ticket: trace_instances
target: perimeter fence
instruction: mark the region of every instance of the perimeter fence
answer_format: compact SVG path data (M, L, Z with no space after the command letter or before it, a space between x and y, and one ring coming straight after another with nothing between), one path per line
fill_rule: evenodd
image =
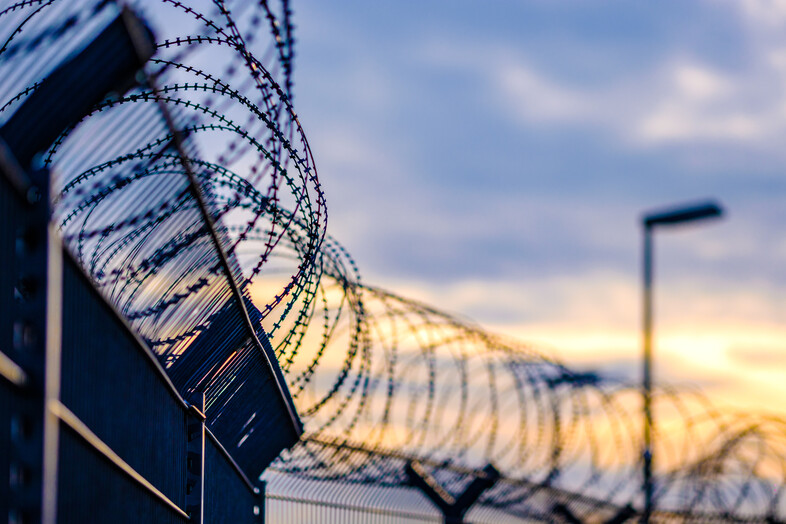
M1 349L0 383L0 515L7 515L8 522L37 522L47 515L47 500L41 501L42 489L51 499L49 510L58 522L194 522L199 513L206 522L261 522L263 518L263 497L206 426L200 399L183 400L150 350L96 289L67 251L48 232L44 203L31 204L19 196L3 175L0 179L0 207L4 226L0 231L0 345Z

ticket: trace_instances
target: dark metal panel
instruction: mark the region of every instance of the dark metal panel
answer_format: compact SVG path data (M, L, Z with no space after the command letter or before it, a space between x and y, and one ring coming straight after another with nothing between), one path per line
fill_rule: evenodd
M12 309L14 305L14 282L13 277L16 273L14 250L15 236L14 217L18 216L16 197L4 176L0 174L0 238L0 351L5 351L12 346ZM10 493L9 481L10 441L11 436L10 411L13 401L12 396L14 392L13 386L6 380L0 377L0 521L7 522L8 516Z
M51 349L56 351L56 331L49 326L49 311L58 311L57 294L50 285L50 280L60 282L49 274L58 265L49 263L50 240L47 229L48 191L45 183L39 186L40 200L22 201L23 195L17 191L12 194L8 177L9 169L13 168L5 155L2 162L3 197L4 231L2 242L3 274L1 286L3 291L1 315L4 323L2 337L2 379L13 385L6 399L6 413L3 417L3 432L7 435L3 463L6 489L3 505L9 522L46 520L48 507L42 503L42 493L46 493L47 472L51 471L55 461L46 462L46 435L51 436L44 421L45 392L49 392L47 379L49 371L45 373L44 356Z
M15 277L17 273L15 252L16 248L17 219L21 213L20 209L21 205L4 174L0 173L0 350L7 354L12 345L12 313L15 307L14 290Z
M260 523L262 516L261 497L252 491L215 443L212 438L205 438L205 503L204 514L206 523L215 524L225 524Z
M10 421L10 411L13 400L13 391L10 383L0 378L0 522L9 522L8 516L10 493L9 481L10 451L11 428Z
M149 523L176 524L188 521L163 503L152 494L118 470L108 461L72 432L67 426L63 425L63 429L60 434L60 461L58 475L59 492L58 497L58 522L62 524L73 523L77 524L90 523L136 524Z
M91 430L129 464L178 505L184 506L185 500L187 444L186 414L180 399L176 398L147 352L95 290L72 260L66 256L64 265L63 349L61 399Z
M185 353L168 368L168 372L178 390L185 395L204 392L206 400L206 414L208 427L229 452L237 463L242 466L247 476L253 478L266 468L282 450L291 446L298 441L300 428L293 427L289 407L294 404L285 387L283 396L278 384L284 381L279 365L263 331L259 329L257 336L263 345L264 354L248 334L241 317L243 313L231 297L217 314L210 319L209 327L196 338ZM246 305L254 325L260 325L260 312L247 300Z

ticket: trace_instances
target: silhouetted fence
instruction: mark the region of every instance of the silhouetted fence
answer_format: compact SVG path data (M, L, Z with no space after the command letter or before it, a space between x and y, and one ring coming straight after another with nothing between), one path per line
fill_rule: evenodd
M53 516L57 522L263 522L263 497L205 426L199 401L188 403L178 393L153 354L95 289L83 272L47 230L45 203L26 203L1 176L0 181L0 207L3 223L0 236L0 359L0 520L11 522L35 522Z

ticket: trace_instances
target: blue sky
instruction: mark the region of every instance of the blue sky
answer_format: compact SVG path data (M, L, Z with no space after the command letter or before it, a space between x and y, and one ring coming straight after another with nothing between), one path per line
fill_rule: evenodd
M759 386L758 400L779 392L786 363L784 288L786 284L786 2L778 0L715 0L641 2L599 1L378 2L300 0L294 3L296 30L295 105L307 133L328 198L330 232L349 248L367 282L411 295L555 351L571 362L634 377L638 355L640 234L638 220L644 210L707 197L718 198L729 211L724 222L665 232L657 238L657 315L660 377L678 382L699 382L724 397L755 405L757 400L738 399L740 392Z

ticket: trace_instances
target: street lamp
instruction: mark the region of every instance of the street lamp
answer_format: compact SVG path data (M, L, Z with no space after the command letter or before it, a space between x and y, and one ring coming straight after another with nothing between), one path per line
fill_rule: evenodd
M644 427L643 474L644 510L642 522L648 523L652 512L653 494L652 469L652 440L653 424L651 391L652 387L651 369L652 361L652 256L653 249L652 238L654 229L658 227L678 225L722 216L722 209L716 202L708 201L645 214L642 219L644 237L643 256L643 402Z

